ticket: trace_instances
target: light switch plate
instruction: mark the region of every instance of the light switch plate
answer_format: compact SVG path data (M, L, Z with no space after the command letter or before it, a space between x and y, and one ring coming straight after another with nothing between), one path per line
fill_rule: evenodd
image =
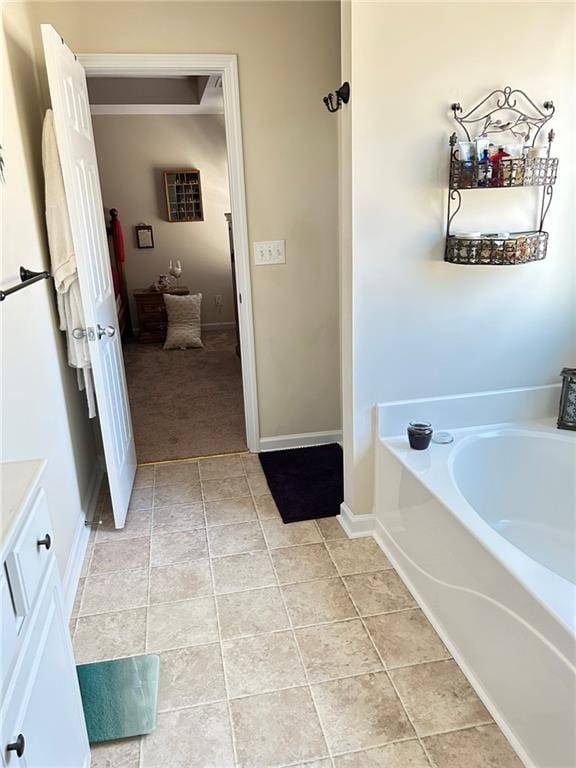
M266 241L254 242L254 261L255 265L265 265L286 264L285 247L285 240L277 240L275 241Z

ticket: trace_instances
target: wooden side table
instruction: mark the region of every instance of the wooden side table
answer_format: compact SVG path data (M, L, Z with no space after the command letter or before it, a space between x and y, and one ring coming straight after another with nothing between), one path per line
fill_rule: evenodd
M133 294L136 304L139 327L138 342L145 343L164 342L166 337L167 323L167 314L163 294L167 293L174 295L187 295L191 292L184 286L161 292L149 289L136 289Z

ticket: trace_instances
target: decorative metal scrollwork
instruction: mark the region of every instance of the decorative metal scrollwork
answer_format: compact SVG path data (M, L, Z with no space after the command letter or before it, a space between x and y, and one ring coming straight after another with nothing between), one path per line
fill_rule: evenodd
M531 143L533 147L540 132L544 126L554 115L555 109L553 102L549 100L544 102L541 109L527 95L524 91L507 87L494 90L473 108L465 114L459 114L463 111L460 103L456 102L451 105L455 120L465 133L469 141L472 137L468 127L476 126L478 136L508 132L528 143L533 130L535 130ZM507 115L496 116L501 112L508 112ZM524 104L519 103L519 99L524 100ZM548 140L553 140L553 134Z

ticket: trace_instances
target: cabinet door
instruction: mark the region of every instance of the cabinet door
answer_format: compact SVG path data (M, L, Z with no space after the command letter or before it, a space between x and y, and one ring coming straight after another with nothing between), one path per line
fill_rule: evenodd
M84 768L90 765L90 754L83 711L69 633L63 610L55 561L54 560L41 598L41 605L29 634L8 699L3 707L3 756L6 766L13 768ZM15 741L20 733L25 737L24 754L19 759L15 751L6 751L7 744Z

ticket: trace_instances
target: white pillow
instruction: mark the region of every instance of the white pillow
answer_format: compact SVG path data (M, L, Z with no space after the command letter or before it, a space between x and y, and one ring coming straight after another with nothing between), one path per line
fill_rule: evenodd
M200 321L202 294L196 294L179 296L179 295L164 294L164 298L168 319L167 331L164 349L183 349L191 347L202 347L201 332L201 325Z

